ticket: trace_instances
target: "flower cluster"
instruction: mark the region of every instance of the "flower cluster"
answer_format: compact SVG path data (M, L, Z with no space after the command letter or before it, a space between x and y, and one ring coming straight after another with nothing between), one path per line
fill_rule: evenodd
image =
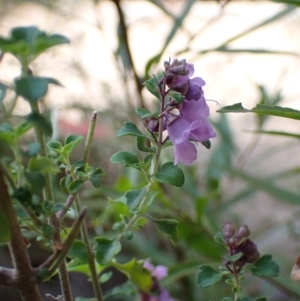
M247 225L240 226L236 234L236 230L234 226L231 222L226 222L222 228L222 234L230 256L240 254L240 258L233 263L233 262L224 259L225 265L229 271L232 271L232 264L239 270L247 263L254 263L261 257L257 249L257 245L248 238L250 231Z
M167 267L160 265L156 266L156 267L151 264L149 260L145 260L143 267L151 273L152 279L152 286L150 290L150 292L140 292L140 300L143 301L175 301L174 299L170 297L169 292L160 285L158 281L166 277L168 273L168 271Z
M160 81L159 86L162 93L162 86L166 85L168 89L167 93L174 91L179 93L184 97L183 102L179 103L171 99L166 103L161 115L164 120L164 129L168 131L168 136L174 147L174 164L177 165L179 161L186 165L190 165L197 159L197 150L194 143L200 142L201 143L209 141L210 138L217 137L208 119L209 115L209 108L206 102L202 88L205 84L204 80L199 77L192 78L194 71L193 65L188 63L184 60L175 60L171 63L165 61L165 72L164 78ZM147 129L154 132L158 130L158 121L153 116L145 122Z

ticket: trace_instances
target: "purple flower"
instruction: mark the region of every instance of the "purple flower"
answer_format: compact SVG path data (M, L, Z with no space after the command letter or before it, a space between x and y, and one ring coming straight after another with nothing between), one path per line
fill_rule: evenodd
M169 137L173 144L174 148L174 164L177 165L179 161L186 165L190 165L197 159L197 151L193 142L203 142L217 136L208 120L209 112L209 108L203 95L197 100L190 100L184 99L181 110L179 110L180 114L175 120L167 125L167 129ZM201 78L195 78L195 85L199 84ZM191 92L191 96L195 92Z
M166 113L165 116L167 120L167 129L169 137L173 144L174 148L174 164L177 165L179 161L186 165L190 165L197 159L197 151L194 142L203 142L217 136L208 120L209 112L209 107L207 106L202 88L205 84L205 81L199 77L190 78L194 75L194 66L183 60L178 61L176 58L171 64L166 64L166 70L168 74L166 82L170 89L178 92L185 96L182 104L177 104L172 107L179 109L179 114L174 115L172 111Z
M184 60L180 61L174 60L171 66L170 65L170 70L171 74L167 80L168 86L173 90L179 92L184 95L186 100L199 100L203 93L202 88L205 84L205 82L201 77L196 77L191 79L194 73L194 69L193 65L188 63ZM172 71L176 68L176 72ZM175 64L175 67L171 67Z
M169 292L161 286L157 281L166 277L168 273L168 268L162 265L155 266L151 264L149 260L147 258L144 263L143 267L151 273L152 279L152 286L150 292L144 292L140 291L139 293L141 301L175 301L174 299L170 297Z
M147 260L149 259L145 260L143 267L150 272L152 277L158 280L165 278L168 274L168 268L162 265L155 266L151 264L149 260Z

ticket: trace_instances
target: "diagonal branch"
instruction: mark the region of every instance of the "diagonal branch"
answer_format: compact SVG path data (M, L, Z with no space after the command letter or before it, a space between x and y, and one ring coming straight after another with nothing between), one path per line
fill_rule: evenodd
M6 182L5 182L3 170L0 167L0 208L3 212L6 217L9 224L10 232L10 237L9 246L15 270L15 277L6 280L7 283L14 283L15 285L20 291L25 301L42 301L38 288L36 284L32 278L32 269L29 257L27 251L25 243L19 225L18 220L13 207ZM13 276L13 273L10 273L7 269L1 271L5 272L9 276Z

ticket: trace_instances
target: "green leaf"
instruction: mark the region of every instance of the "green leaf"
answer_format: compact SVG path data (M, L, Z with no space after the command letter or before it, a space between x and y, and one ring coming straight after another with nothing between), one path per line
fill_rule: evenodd
M32 128L33 125L31 123L27 122L23 122L19 124L15 127L14 131L16 135L16 137L20 137L25 133Z
M163 73L159 73L155 78L153 77L152 77L144 82L143 84L149 92L155 96L156 98L160 100L161 98L161 96L159 88L157 84L158 83L160 82L163 77Z
M52 142L48 142L47 145L48 148L59 154L61 154L62 144L58 141L50 141Z
M100 177L104 176L105 174L101 168L97 168L89 177L89 179L94 187L99 187L100 185Z
M65 141L65 145L62 149L61 153L68 159L73 150L77 147L84 137L80 135L70 135L66 137Z
M248 183L253 187L256 189L260 189L260 190L264 191L274 197L274 198L283 200L286 202L299 205L300 200L298 195L290 190L285 189L281 188L276 185L257 176L253 176L240 171L231 169L227 169L227 173L228 172L235 177L237 177L242 180Z
M256 262L256 263L251 266L251 271L254 275L262 277L277 277L279 273L279 267L272 259L272 255L267 254L263 256Z
M5 52L9 52L18 57L27 57L28 60L29 57L32 59L42 52L49 48L60 44L69 43L69 40L65 37L61 35L56 34L48 35L44 32L39 30L36 26L30 26L28 27L16 27L12 29L9 38L0 37L0 49Z
M227 255L224 256L224 259L231 262L235 262L239 260L243 255L243 254L244 253L240 252L236 254L231 256Z
M134 123L130 122L125 122L123 127L119 130L118 131L116 137L126 136L127 135L134 136L145 137L145 135L138 129Z
M95 251L96 249L95 257L97 262L101 265L105 265L109 264L116 254L120 252L121 248L121 245L118 239L112 240L102 237L98 237L94 240L96 240Z
M268 131L260 130L258 131L251 131L249 132L260 134L274 135L279 136L288 137L293 138L300 139L300 135L299 134L295 134L287 132L277 131Z
M229 106L227 106L217 111L217 112L224 113L245 113L249 112L266 115L276 116L288 118L293 119L300 120L300 111L288 108L276 106L267 105L259 104L254 108L250 110L244 108L240 102L236 104Z
M70 43L70 40L64 36L57 34L47 35L43 33L35 40L34 46L33 53L35 56L43 52L51 47L63 44Z
M172 97L177 103L182 103L184 99L184 96L180 93L172 90L168 92L168 96Z
M234 300L230 297L226 297L221 300L223 301L232 301Z
M113 275L112 271L107 272L102 274L101 275L99 279L100 284L101 283L104 283L111 279Z
M224 247L226 246L224 239L224 238L221 231L219 231L213 236L215 237L213 237L216 243L221 246Z
M49 239L52 238L55 232L55 231L54 227L46 223L43 223L42 227L41 228L44 236Z
M146 109L144 108L137 108L135 111L138 116L142 119L148 118L152 116L157 115L157 113L152 113Z
M45 174L45 173L49 173L56 174L60 172L60 170L55 163L51 160L47 158L43 157L33 157L29 160L28 167L29 171L35 172L39 172Z
M60 182L60 186L63 192L68 193L69 193L68 189L69 185L71 182L71 175L67 175L69 176L66 176L62 178L61 178Z
M52 135L52 126L51 124L45 117L38 113L34 112L26 116L26 120L31 123L36 127L40 129L45 135L50 136Z
M220 272L215 270L209 266L207 265L202 265L201 264L199 273L197 275L197 283L200 287L205 288L207 288L213 285L222 279L224 272Z
M1 228L0 235L0 243L5 243L9 241L10 239L11 234L9 222L7 217L2 210L1 208L0 211L0 230Z
M68 253L68 256L79 261L79 262L83 264L88 263L88 256L87 247L85 243L79 240L75 240L72 245Z
M300 6L300 0L271 0L274 2L288 4L299 6Z
M32 193L38 193L42 191L42 190L45 186L45 179L42 173L38 172L30 172L26 171L25 173L25 177L31 188L30 189Z
M74 194L77 193L82 186L83 185L83 181L81 180L75 180L71 182L68 186L68 191L70 194Z
M160 232L162 232L168 235L174 245L176 245L178 240L178 221L174 219L155 219L151 217L151 219L157 226Z
M130 210L131 211L135 209L139 206L141 202L144 198L147 192L147 188L145 187L141 189L136 189L128 191L125 195L126 199L126 203Z
M132 152L122 151L120 151L116 153L110 158L110 161L113 163L118 163L122 164L126 166L134 166L134 164L139 163L139 162L138 158L136 154Z
M243 297L239 299L237 300L239 301L255 301L255 299L248 297Z
M44 96L45 96L48 90L48 86L50 83L53 84L60 85L59 82L52 78L38 77L23 77L16 80L15 79L16 93L19 95L23 97L27 100L30 101L35 102L42 98Z
M152 279L149 271L143 268L143 266L144 262L140 261L137 261L134 257L132 260L124 264L122 264L115 262L112 263L112 266L127 276L138 289L145 292L149 292L151 288L152 284Z
M155 173L154 178L159 182L163 183L167 183L177 187L181 187L184 183L185 177L184 179L184 174L180 168L176 166L174 166L173 162L167 162Z
M79 135L68 135L65 139L64 143L66 144L64 145L67 145L71 143L79 143L83 138L83 136Z
M142 151L150 153L156 153L156 147L146 147L145 144L145 142L148 140L144 137L142 137L138 136L137 139L137 146L140 151Z

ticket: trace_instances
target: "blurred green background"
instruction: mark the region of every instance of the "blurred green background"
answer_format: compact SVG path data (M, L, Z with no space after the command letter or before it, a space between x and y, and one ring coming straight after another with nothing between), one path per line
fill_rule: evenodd
M211 118L218 134L209 151L198 145L198 161L191 167L184 167L186 182L183 188L158 187L166 194L160 196L152 207L152 216L176 218L180 224L180 242L176 248L149 223L130 241L125 243L119 260L129 260L134 256L140 259L150 257L154 263L168 265L170 274L164 283L177 300L220 300L228 291L227 285L205 290L196 287L195 277L199 265L204 263L218 266L221 262L221 251L212 238L226 220L233 220L237 225L247 224L252 232L251 236L261 253L271 253L281 268L280 276L270 282L248 278L244 286L245 292L251 296L266 294L270 300L300 300L300 291L297 284L290 282L290 271L299 253L300 217L300 190L299 121L273 117L259 117L253 114L220 114L215 111L226 105L242 102L245 107L251 109L258 103L262 103L300 109L300 62L299 58L300 42L300 1L204 1L178 0L120 1L81 0L47 1L2 1L0 3L0 35L6 37L12 27L34 25L45 31L63 34L71 40L71 44L57 47L40 56L31 67L34 74L57 78L64 88L52 87L43 104L51 116L55 128L54 139L62 139L69 134L86 134L88 119L94 109L100 113L90 161L103 168L108 175L100 188L87 187L81 196L89 210L91 237L109 230L125 209L120 205L112 205L108 200L122 195L127 189L141 187L142 181L136 172L112 165L109 161L110 155L119 150L134 150L135 146L130 138L114 138L117 131L128 119L141 124L134 112L136 107L155 108L155 101L142 85L143 81L163 69L163 61L172 58L186 59L195 65L195 76L200 76L207 82L204 88L206 99L219 102L210 102ZM0 82L9 83L19 74L19 64L7 53L0 63ZM16 109L23 114L30 109L23 101ZM172 160L172 149L168 148L164 153L164 160ZM87 282L73 276L73 286ZM89 296L89 290L84 283L81 294ZM0 263L6 265L5 249ZM58 194L58 199L63 203L66 196ZM257 131L275 131L279 133L257 133Z

